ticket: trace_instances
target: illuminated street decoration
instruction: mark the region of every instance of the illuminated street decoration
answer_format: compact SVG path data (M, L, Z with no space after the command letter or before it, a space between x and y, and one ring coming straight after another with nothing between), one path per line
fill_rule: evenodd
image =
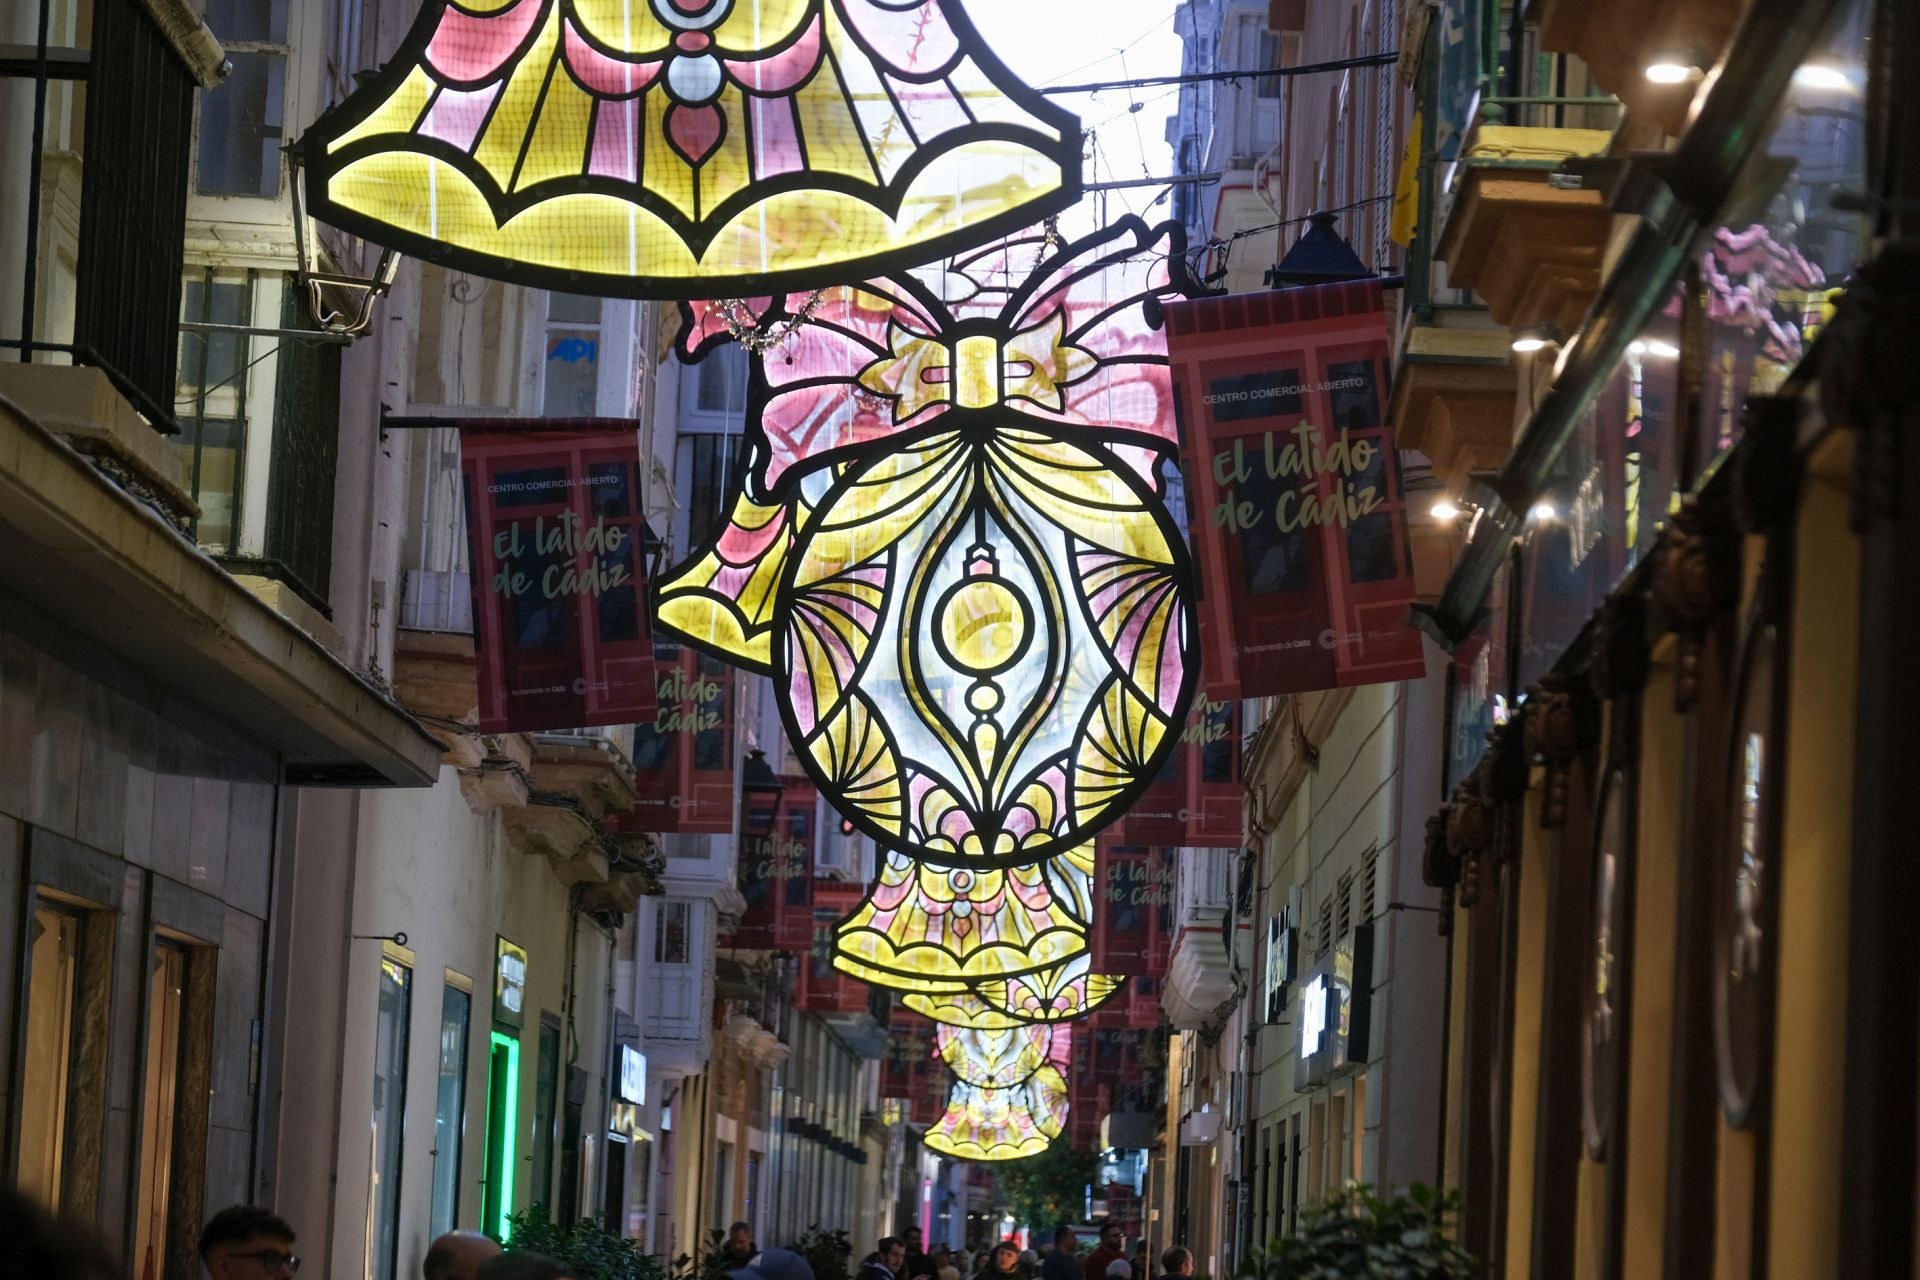
M1192 571L1162 483L1177 441L1159 315L1162 300L1183 296L1180 229L1129 218L1074 244L1025 237L932 269L828 291L787 343L755 355L749 388L747 456L726 527L660 584L658 625L698 646L771 676L787 729L807 770L843 816L885 847L941 867L988 868L1031 864L1075 847L1120 816L1174 747L1194 690ZM714 308L693 308L681 348L693 360L724 338ZM772 301L761 319L770 325L808 304L795 294Z
M976 245L1067 205L1078 197L1081 131L1076 119L1015 79L989 51L955 0L427 0L391 63L318 121L303 143L309 202L315 215L376 241L463 270L571 292L662 298L767 292L898 269Z
M1002 1029L1036 1023L1063 1023L1082 1018L1097 1010L1125 985L1125 978L1092 973L1089 957L1083 954L1056 968L1017 977L983 981L968 989L928 991L922 987L902 996L903 1005L944 1025L984 1029Z
M956 1079L945 1112L937 1123L920 1139L927 1148L956 1158L990 1162L1023 1158L1042 1152L1064 1129L1068 1094L1066 1080L1058 1069L1044 1065L1023 1083L1007 1088L984 1088Z
M1008 1088L1026 1081L1047 1064L1065 1070L1071 1029L1031 1025L997 1030L971 1030L945 1026L937 1028L936 1042L940 1058L960 1081L984 1089Z
M1069 854L1025 867L980 870L935 866L893 851L863 904L835 928L835 966L870 983L907 990L962 990L978 981L1052 969L1087 949L1093 854L1088 845Z

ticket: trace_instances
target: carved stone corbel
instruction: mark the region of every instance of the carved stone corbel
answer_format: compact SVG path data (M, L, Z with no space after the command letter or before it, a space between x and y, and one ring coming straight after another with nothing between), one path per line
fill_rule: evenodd
M1495 728L1490 736L1490 746L1482 765L1488 797L1494 807L1497 824L1493 849L1496 861L1504 866L1516 856L1518 848L1518 825L1526 792L1530 784L1530 762L1525 751L1524 707L1519 718Z
M1855 533L1865 533L1874 523L1898 513L1901 438L1920 426L1920 368L1911 355L1920 343L1920 244L1893 242L1854 275L1834 317L1824 330L1820 383L1822 408L1829 421L1858 431L1850 497L1850 523Z
M1447 841L1448 808L1443 808L1427 817L1422 859L1422 878L1427 885L1439 889L1441 893L1439 931L1443 937L1451 933L1456 887L1459 875L1459 865L1452 855Z
M1596 716L1590 691L1557 672L1546 675L1530 690L1525 725L1529 753L1546 764L1545 788L1539 823L1544 830L1558 829L1565 820L1572 766L1580 751L1595 741Z
M1497 825L1494 810L1485 793L1481 771L1478 767L1457 785L1446 812L1446 839L1448 851L1458 865L1460 903L1471 910L1479 900L1484 859L1492 845Z
M1691 710L1699 698L1705 639L1716 619L1737 604L1740 587L1740 542L1729 511L1690 499L1663 531L1656 559L1652 588L1660 608L1673 627L1679 642L1675 674L1674 709L1683 715Z

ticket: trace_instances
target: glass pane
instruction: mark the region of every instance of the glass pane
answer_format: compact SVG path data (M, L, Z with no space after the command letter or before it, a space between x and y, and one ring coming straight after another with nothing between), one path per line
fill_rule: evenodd
M592 417L597 411L598 351L599 334L596 330L550 328L548 332L543 412L546 417Z
M472 995L460 987L449 985L444 988L439 1047L435 1124L435 1153L432 1216L432 1234L436 1236L454 1228L459 1214L459 1183L462 1158L471 1007Z
M660 904L659 924L656 942L656 962L664 964L688 964L688 927L689 905L684 901L668 901Z
M236 498L244 424L234 420L182 418L183 434L174 441L174 448L188 455L192 494L202 511L195 528L197 542L206 547L224 550L233 547Z
M225 82L201 93L197 190L210 195L276 196L279 191L286 61L282 54L228 51L227 57L232 70Z
M146 1280L163 1274L167 1252L166 1226L177 1095L186 955L179 947L160 942L152 950L148 983L145 1076L142 1090L139 1183L134 1261L137 1275Z
M253 42L277 44L286 42L288 0L208 0L204 19L215 36L223 42Z
M16 1184L20 1191L51 1211L59 1211L68 1083L76 993L79 920L75 915L42 905L36 909L31 926L31 965L20 1120L19 1159Z
M411 970L392 960L383 960L380 978L372 1104L372 1139L373 1157L367 1275L373 1280L395 1280L404 1120Z
M247 337L236 333L207 333L183 332L180 343L180 397L184 400L203 389L209 393L232 389L240 378L247 355ZM250 324L250 285L246 278L209 280L204 274L184 281L182 313L183 321L237 326Z
M696 409L701 412L739 415L744 412L748 368L744 349L736 343L730 343L712 352L696 366L697 374Z
M569 321L591 325L599 325L602 315L601 307L602 301L599 297L556 293L551 293L548 314L549 321Z

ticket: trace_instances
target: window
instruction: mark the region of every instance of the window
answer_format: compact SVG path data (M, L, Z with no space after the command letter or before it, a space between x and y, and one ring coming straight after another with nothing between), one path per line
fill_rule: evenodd
M543 1013L538 1035L532 1142L532 1167L533 1180L530 1202L549 1206L553 1179L553 1164L557 1093L560 1069L560 1028L552 1015Z
M1376 850L1370 849L1364 857L1361 884L1361 917L1363 921L1372 921L1377 913L1377 873L1378 855Z
M1262 70L1278 68L1280 61L1277 40L1271 32L1262 28L1255 31L1255 60L1252 67ZM1283 77L1276 75L1262 75L1255 80L1257 97L1264 99L1279 99L1282 95ZM1253 22L1258 23L1264 20L1256 17Z
M724 1232L733 1220L730 1177L733 1153L733 1144L722 1141L717 1144L714 1168L714 1228Z
M745 435L682 434L680 443L682 467L681 474L686 477L687 550L691 551L707 544L725 519L728 495L745 460Z
M1337 882L1337 912L1335 930L1335 937L1344 937L1351 931L1352 921L1353 876L1351 872L1341 874Z
M738 342L730 342L714 350L692 368L695 390L692 407L696 414L724 417L730 423L739 423L744 415L749 366L745 349Z
M169 1251L167 1226L184 1024L183 1014L188 955L183 947L166 940L157 940L150 952L146 999L147 1024L142 1095L134 1260L137 1275L145 1277L164 1275Z
M16 1181L17 1189L54 1213L61 1209L72 1051L78 1000L79 953L83 925L78 914L44 902L35 908L30 927L30 965L24 1069L21 1086L19 1153Z
M431 1232L434 1237L454 1228L459 1218L459 1192L463 1147L466 1085L471 1016L472 994L466 980L450 973L444 990L439 1044L434 1143L433 1190Z
M756 1197L763 1157L759 1151L750 1151L747 1157L744 1173L743 1186L743 1207L741 1218L749 1224L749 1229L757 1233L759 1226L755 1214Z
M669 900L660 903L655 942L655 962L662 964L689 964L689 920L690 904L684 900Z
M288 66L288 0L207 0L206 23L223 45L231 72L222 84L201 92L196 190L205 195L275 197L279 196Z
M183 434L173 444L186 457L191 494L202 511L194 531L200 544L223 552L236 546L251 355L249 337L243 333L185 331L181 335L176 409ZM182 319L188 323L243 326L252 324L255 272L219 271L209 268L188 277L183 290Z
M601 298L550 293L543 386L543 416L567 418L596 416L598 409L599 358L601 333Z
M372 1137L372 1182L369 1209L367 1273L369 1280L394 1280L396 1274L411 997L411 968L390 955L382 959L379 983L371 1117Z
M1317 957L1326 955L1332 948L1334 935L1333 919L1334 907L1333 899L1330 894L1320 905L1316 953Z

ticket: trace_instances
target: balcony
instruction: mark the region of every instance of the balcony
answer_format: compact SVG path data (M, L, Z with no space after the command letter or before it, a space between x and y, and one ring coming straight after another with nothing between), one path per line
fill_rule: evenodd
M1694 50L1712 59L1724 49L1749 0L1689 0L1684 4L1665 0L1619 0L1610 4L1595 4L1587 0L1536 0L1530 11L1543 49L1576 56L1587 66L1595 87L1617 96L1636 120L1652 121L1671 137L1682 132L1696 85L1660 85L1648 80L1643 71L1655 51Z
M1519 107L1542 119L1564 99L1486 99L1466 139L1451 188L1444 193L1445 212L1434 254L1447 263L1449 284L1471 290L1484 300L1493 319L1505 326L1550 324L1569 332L1577 329L1599 287L1611 219L1605 192L1569 181L1563 170L1570 160L1604 155L1612 141L1612 130L1504 124L1506 110ZM1600 101L1574 100L1582 110L1610 104Z
M1233 910L1233 875L1239 852L1233 849L1181 849L1175 895L1174 938L1167 975L1162 988L1162 1005L1174 1027L1187 1030L1218 1024L1236 994L1230 930L1236 934L1243 928Z

